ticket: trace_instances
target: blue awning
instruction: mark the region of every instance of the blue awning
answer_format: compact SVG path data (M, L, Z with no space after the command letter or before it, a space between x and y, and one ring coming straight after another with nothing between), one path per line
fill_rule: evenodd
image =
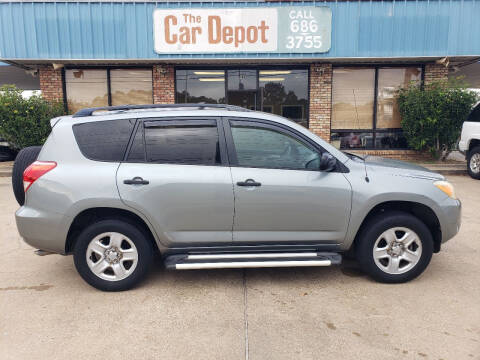
M43 60L62 61L77 60L81 61L110 60L114 61L139 60L164 61L206 59L287 59L353 59L414 58L442 56L480 56L480 0L421 1L385 1L291 2L287 3L257 2L210 2L206 3L136 2L0 2L0 60L25 61L33 62ZM196 54L159 54L154 51L153 13L156 8L167 9L195 9L284 7L293 6L300 8L308 6L322 6L330 8L332 13L331 44L329 51L322 53L281 53L277 52Z

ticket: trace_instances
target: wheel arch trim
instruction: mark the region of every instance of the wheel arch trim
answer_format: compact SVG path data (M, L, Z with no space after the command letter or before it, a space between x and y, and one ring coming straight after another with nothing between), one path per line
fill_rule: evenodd
M106 219L110 218L121 219L140 225L154 243L160 252L164 249L154 228L147 218L140 213L129 208L106 206L98 206L83 209L79 211L71 218L71 222L69 225L65 246L65 254L69 254L72 253L76 238L84 227L84 225L91 222L88 220L97 219Z
M345 245L347 249L353 246L357 240L358 236L361 232L363 228L367 224L369 220L380 213L388 211L402 211L414 215L426 225L430 231L434 240L434 252L437 253L440 251L442 240L442 229L438 214L432 207L420 202L405 200L388 200L374 204L366 211L362 221L349 231L350 238L346 238Z

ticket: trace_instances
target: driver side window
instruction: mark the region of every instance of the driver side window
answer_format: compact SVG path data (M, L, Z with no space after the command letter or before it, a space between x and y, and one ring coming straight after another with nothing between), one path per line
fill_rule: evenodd
M231 125L231 129L237 157L238 165L242 167L269 168L283 169L306 170L319 169L319 155L317 151L294 137L282 132L263 127Z

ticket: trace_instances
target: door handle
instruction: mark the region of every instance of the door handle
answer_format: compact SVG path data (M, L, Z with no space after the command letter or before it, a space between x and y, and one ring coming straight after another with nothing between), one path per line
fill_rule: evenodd
M254 181L256 180L250 179L248 179L242 182L237 182L238 187L239 186L250 187L250 186L257 187L261 186L261 183Z
M149 183L149 181L144 179L140 177L134 177L133 179L125 180L123 182L124 184L131 185L148 185Z

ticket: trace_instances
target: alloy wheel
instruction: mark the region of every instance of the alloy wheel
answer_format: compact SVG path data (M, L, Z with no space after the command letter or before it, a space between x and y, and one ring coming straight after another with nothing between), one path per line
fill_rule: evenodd
M95 275L102 279L110 281L118 281L126 278L133 273L138 263L138 252L133 242L126 236L117 232L106 232L99 235L92 239L87 247L86 256L88 266Z
M410 270L416 266L420 259L422 254L422 243L418 235L411 229L403 227L394 227L383 232L376 240L373 249L373 256L376 266L386 273L395 275L404 273Z
M480 173L480 153L476 153L472 155L470 159L470 168L472 172L476 174Z

